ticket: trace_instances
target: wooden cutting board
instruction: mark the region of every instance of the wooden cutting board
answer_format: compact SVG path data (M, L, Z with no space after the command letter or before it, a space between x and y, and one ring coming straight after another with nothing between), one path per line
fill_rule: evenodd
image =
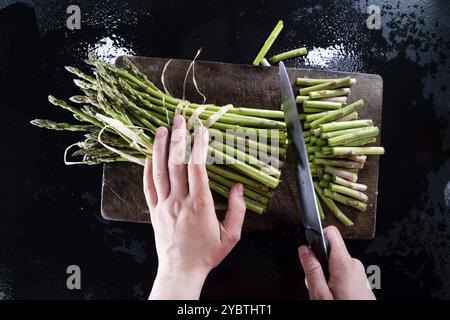
M273 109L279 109L280 101L278 68L199 61L195 67L195 75L200 89L207 97L207 102L219 105L231 104L238 106ZM149 214L142 190L142 174L143 168L138 165L125 163L104 164L101 209L104 218L112 220L150 223ZM244 231L278 232L296 232L300 227L300 211L293 165L289 154L282 171L282 180L269 204L267 213L263 215L247 212L244 225ZM338 205L355 223L353 227L345 227L326 209L326 218L323 222L324 225L336 225L341 231L344 237L351 239L373 239L375 231L379 161L378 156L369 156L364 168L359 175L359 182L368 185L368 193L369 198L367 211L363 213L351 208ZM295 84L295 77L334 78L350 75L358 81L353 87L349 102L364 98L365 107L358 111L360 119L371 118L376 126L381 126L382 94L382 79L379 75L287 68L295 93L299 89ZM174 96L181 97L183 80L190 61L184 60L173 60L165 73L165 81ZM168 58L132 57L133 62L158 86L162 88L160 80L162 70ZM215 195L216 209L220 217L226 208L226 199ZM202 102L191 83L187 89L187 99L193 102ZM115 63L120 66L123 62L120 57Z

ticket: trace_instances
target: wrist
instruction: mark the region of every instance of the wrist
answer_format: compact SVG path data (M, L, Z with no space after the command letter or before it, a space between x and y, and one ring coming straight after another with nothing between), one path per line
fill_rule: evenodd
M209 272L206 270L186 270L178 268L171 268L164 266L159 266L149 299L172 299L195 300L199 298L204 282Z

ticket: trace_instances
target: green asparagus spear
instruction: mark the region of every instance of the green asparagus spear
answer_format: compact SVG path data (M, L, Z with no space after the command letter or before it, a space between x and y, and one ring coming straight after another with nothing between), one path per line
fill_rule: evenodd
M296 49L281 53L274 56L269 59L270 63L276 63L280 61L289 59L297 57L306 55L307 53L307 49L305 48L300 48Z

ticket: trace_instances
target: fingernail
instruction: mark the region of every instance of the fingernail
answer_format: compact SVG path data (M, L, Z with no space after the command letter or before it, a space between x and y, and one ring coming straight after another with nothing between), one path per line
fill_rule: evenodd
M173 125L175 126L179 126L182 122L183 118L179 115L176 115L173 120Z
M240 183L238 183L236 188L237 190L237 192L239 196L243 196L243 185Z
M163 138L162 137L166 136L167 132L167 129L164 127L159 127L156 132L155 136L159 138Z
M300 259L303 260L309 258L311 254L310 248L306 246L300 246L299 251Z

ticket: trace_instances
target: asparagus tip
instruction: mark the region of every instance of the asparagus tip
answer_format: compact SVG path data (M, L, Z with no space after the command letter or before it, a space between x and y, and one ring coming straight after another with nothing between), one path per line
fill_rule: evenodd
M71 73L75 73L76 70L77 69L71 66L64 66L64 67L67 71Z
M41 119L33 119L35 120L31 120L30 123L31 124L35 126L41 127L40 123Z
M83 100L84 96L76 95L77 96L73 96L69 98L70 101L75 103L80 104L85 103L85 100Z
M53 95L49 95L48 97L48 101L51 103L56 105L57 100Z

